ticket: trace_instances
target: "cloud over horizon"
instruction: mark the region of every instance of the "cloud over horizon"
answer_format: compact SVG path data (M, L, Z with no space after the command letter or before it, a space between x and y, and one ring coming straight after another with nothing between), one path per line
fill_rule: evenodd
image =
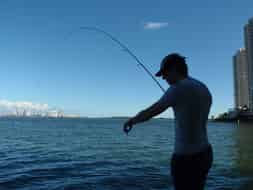
M48 104L35 103L26 101L12 101L4 100L0 100L0 107L3 108L11 109L12 108L24 109L39 110L43 111L44 110L48 110L49 108Z
M155 30L167 27L168 25L168 23L166 22L146 22L144 25L144 29L149 30Z
M0 100L0 114L11 114L20 113L25 111L29 113L37 113L35 112L45 113L52 110L52 107L45 103L37 103L26 101L12 101L1 99ZM57 109L53 109L56 110L57 112Z

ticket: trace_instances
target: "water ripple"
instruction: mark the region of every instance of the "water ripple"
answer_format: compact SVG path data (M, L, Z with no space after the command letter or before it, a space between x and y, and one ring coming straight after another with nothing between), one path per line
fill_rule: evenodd
M142 125L135 129L131 135L125 136L119 126L122 126L123 120L105 120L87 119L85 120L73 120L69 121L65 120L42 120L38 122L22 121L15 122L15 128L12 122L5 121L0 130L0 190L83 190L135 190L139 189L147 190L152 189L161 190L170 189L172 185L170 174L170 158L173 147L173 132L169 132L167 124L168 120L160 120ZM243 128L235 128L225 124L210 124L209 130L210 134L210 139L214 148L214 163L207 181L207 190L230 189L238 189L245 187L251 190L253 185L246 185L253 181L252 162L253 158L252 154L253 150L252 146L253 142L251 136L253 130L245 132Z

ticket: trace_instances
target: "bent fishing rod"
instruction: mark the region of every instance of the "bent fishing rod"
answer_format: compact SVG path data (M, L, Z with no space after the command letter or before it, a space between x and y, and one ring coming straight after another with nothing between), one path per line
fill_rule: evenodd
M137 60L138 65L142 67L146 72L154 81L164 93L165 91L165 90L157 80L152 74L145 66L137 57L134 53L133 54L131 50L120 41L109 33L105 31L95 27L86 27L84 26L79 28L81 30L88 30L93 31L104 34L104 35L108 37L113 41L115 42L125 51L133 58L134 58L136 62Z

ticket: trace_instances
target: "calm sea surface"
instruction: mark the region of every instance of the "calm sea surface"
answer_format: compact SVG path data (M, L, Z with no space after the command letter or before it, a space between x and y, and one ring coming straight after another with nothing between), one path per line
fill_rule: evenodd
M88 190L159 190L172 189L170 173L170 158L172 153L174 141L174 123L172 120L162 119L153 120L135 127L127 137L122 131L122 125L125 119L67 119L17 120L8 120L0 119L0 190ZM209 140L213 144L214 152L214 162L207 181L206 189L211 190L220 189L224 190L237 189L253 190L253 124L247 124L243 123L239 126L231 123L208 123Z

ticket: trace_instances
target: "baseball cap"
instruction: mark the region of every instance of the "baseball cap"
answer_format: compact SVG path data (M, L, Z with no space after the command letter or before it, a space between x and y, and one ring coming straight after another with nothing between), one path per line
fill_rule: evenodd
M160 69L155 75L155 76L160 77L161 77L164 72L164 71L169 70L173 67L181 67L187 64L185 62L185 57L180 55L181 54L175 53L171 53L173 54L168 54L168 55L164 57L160 65Z

